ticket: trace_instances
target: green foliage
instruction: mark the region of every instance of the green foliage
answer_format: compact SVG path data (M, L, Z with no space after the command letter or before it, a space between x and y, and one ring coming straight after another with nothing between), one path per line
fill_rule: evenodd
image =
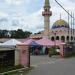
M58 47L54 46L50 48L49 51L49 56L56 55L58 55L58 51L57 53L56 48Z
M16 69L16 71L12 72L9 72L2 75L21 75L21 74L25 75L30 72L33 68L33 67L28 68L20 70L17 70L22 68L23 68L20 64L19 66L15 66L15 69L12 69L11 71ZM9 69L8 71L10 71ZM7 67L7 69L8 69L8 68ZM3 70L3 72L4 72L4 71Z
M17 29L19 30L10 30L12 31L4 30L0 30L0 38L28 38L32 33L28 31L24 31L21 29Z
M0 38L7 37L8 37L8 34L7 36L8 32L7 30L0 30Z
M10 66L7 67L3 67L0 69L0 73L9 71L18 69L23 68L25 68L23 66L19 65L15 66L10 67L12 66L8 67Z

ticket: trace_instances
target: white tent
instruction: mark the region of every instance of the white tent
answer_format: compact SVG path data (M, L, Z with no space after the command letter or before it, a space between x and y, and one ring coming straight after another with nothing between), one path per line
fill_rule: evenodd
M1 46L3 44L1 43L0 43Z
M9 40L1 44L1 46L16 46L16 45L21 43L21 42L15 39L10 39L12 40Z

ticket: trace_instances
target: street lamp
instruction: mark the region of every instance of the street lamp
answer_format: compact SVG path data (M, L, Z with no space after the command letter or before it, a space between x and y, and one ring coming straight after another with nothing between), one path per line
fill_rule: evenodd
M54 44L56 47L56 33L54 31Z
M56 33L54 31L54 47L56 51Z

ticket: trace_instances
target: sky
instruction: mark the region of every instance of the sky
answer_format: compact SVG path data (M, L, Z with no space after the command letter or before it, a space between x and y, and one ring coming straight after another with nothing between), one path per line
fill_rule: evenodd
M25 31L30 31L34 33L37 32L42 31L44 28L44 19L42 15L43 8L44 4L44 0L0 0L0 29L14 30L19 29L23 29ZM61 13L61 18L67 21L68 19L67 20L68 16L67 16L68 14L54 1L56 0L50 0L51 9L52 13L52 16L50 18L50 27L52 26L55 21L60 19L60 15ZM57 0L67 11L68 9L70 13L75 11L75 0Z

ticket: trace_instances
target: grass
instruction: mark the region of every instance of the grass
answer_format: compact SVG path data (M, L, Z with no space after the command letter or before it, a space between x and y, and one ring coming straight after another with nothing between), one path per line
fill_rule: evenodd
M25 75L33 69L33 67L27 68L25 68L19 65L20 66L15 66L10 68L6 68L2 70L0 70L0 73L4 73L5 74L0 74L1 75L21 75L21 73L24 75ZM14 70L16 71L13 71ZM9 72L10 71L12 72Z
M19 65L15 66L1 67L0 69L0 73L7 72L13 70L20 69L21 68L25 68L23 66Z
M34 67L30 67L30 68L22 70L9 73L3 74L6 75L21 75L21 73L24 75L25 75L30 72L33 68Z

